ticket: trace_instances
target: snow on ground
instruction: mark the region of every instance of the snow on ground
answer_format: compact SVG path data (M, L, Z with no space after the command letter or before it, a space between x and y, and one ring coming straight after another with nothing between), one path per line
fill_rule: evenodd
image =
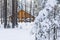
M34 35L31 34L31 30L33 26L33 23L19 23L19 26L18 24L19 28L10 29L12 28L8 29L4 29L0 28L0 40L35 40ZM2 26L3 26L3 25L2 24ZM21 29L21 27L22 27L22 28Z

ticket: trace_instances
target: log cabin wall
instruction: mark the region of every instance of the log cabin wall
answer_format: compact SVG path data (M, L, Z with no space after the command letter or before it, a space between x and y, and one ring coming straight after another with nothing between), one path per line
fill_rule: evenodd
M17 17L18 15L19 22L24 22L24 20L28 21L29 20L32 21L34 21L35 17L28 13L23 10L21 10L19 11ZM33 18L31 20L27 18ZM27 20L27 19L28 19L28 20Z

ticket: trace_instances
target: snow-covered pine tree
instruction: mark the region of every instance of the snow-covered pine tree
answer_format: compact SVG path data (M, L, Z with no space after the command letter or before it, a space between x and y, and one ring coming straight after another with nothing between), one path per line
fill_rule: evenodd
M56 37L56 35L52 35L57 33L55 33L56 31L55 31L56 29L55 28L58 27L58 25L59 24L57 20L55 20L55 17L56 17L56 9L53 9L56 8L56 5L57 5L57 0L47 0L46 4L44 4L45 5L44 8L39 12L39 15L36 17L36 19L35 19L35 24L34 25L36 25L34 26L34 31L33 31L35 33L36 40L53 40L53 38L56 40L55 36ZM56 24L56 26L54 26L54 24ZM40 26L37 26L40 25ZM41 32L41 31L43 31ZM53 26L52 26L53 25ZM40 27L40 28L39 27ZM54 29L54 30L53 30ZM43 32L43 33L42 33ZM54 33L53 33L54 32ZM50 35L51 34L51 35Z

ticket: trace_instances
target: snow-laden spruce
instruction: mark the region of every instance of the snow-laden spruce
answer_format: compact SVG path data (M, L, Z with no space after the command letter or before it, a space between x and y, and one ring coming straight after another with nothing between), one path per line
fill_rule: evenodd
M32 33L34 33L36 38L36 40L53 40L54 39L53 36L56 36L56 35L53 35L54 33L53 33L53 29L59 27L59 23L58 20L56 18L59 14L57 15L57 13L55 12L57 8L56 7L57 7L57 3L58 1L57 0L47 0L47 3L45 5L44 9L41 10L39 13L39 15L36 18L34 22L35 22L35 24ZM55 8L56 8L56 9ZM59 19L59 18L58 19ZM51 35L50 35L51 34Z

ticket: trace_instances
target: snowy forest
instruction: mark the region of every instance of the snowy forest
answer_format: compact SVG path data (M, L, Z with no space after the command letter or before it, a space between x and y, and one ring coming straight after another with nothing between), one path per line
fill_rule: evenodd
M0 0L0 40L60 40L60 0Z

